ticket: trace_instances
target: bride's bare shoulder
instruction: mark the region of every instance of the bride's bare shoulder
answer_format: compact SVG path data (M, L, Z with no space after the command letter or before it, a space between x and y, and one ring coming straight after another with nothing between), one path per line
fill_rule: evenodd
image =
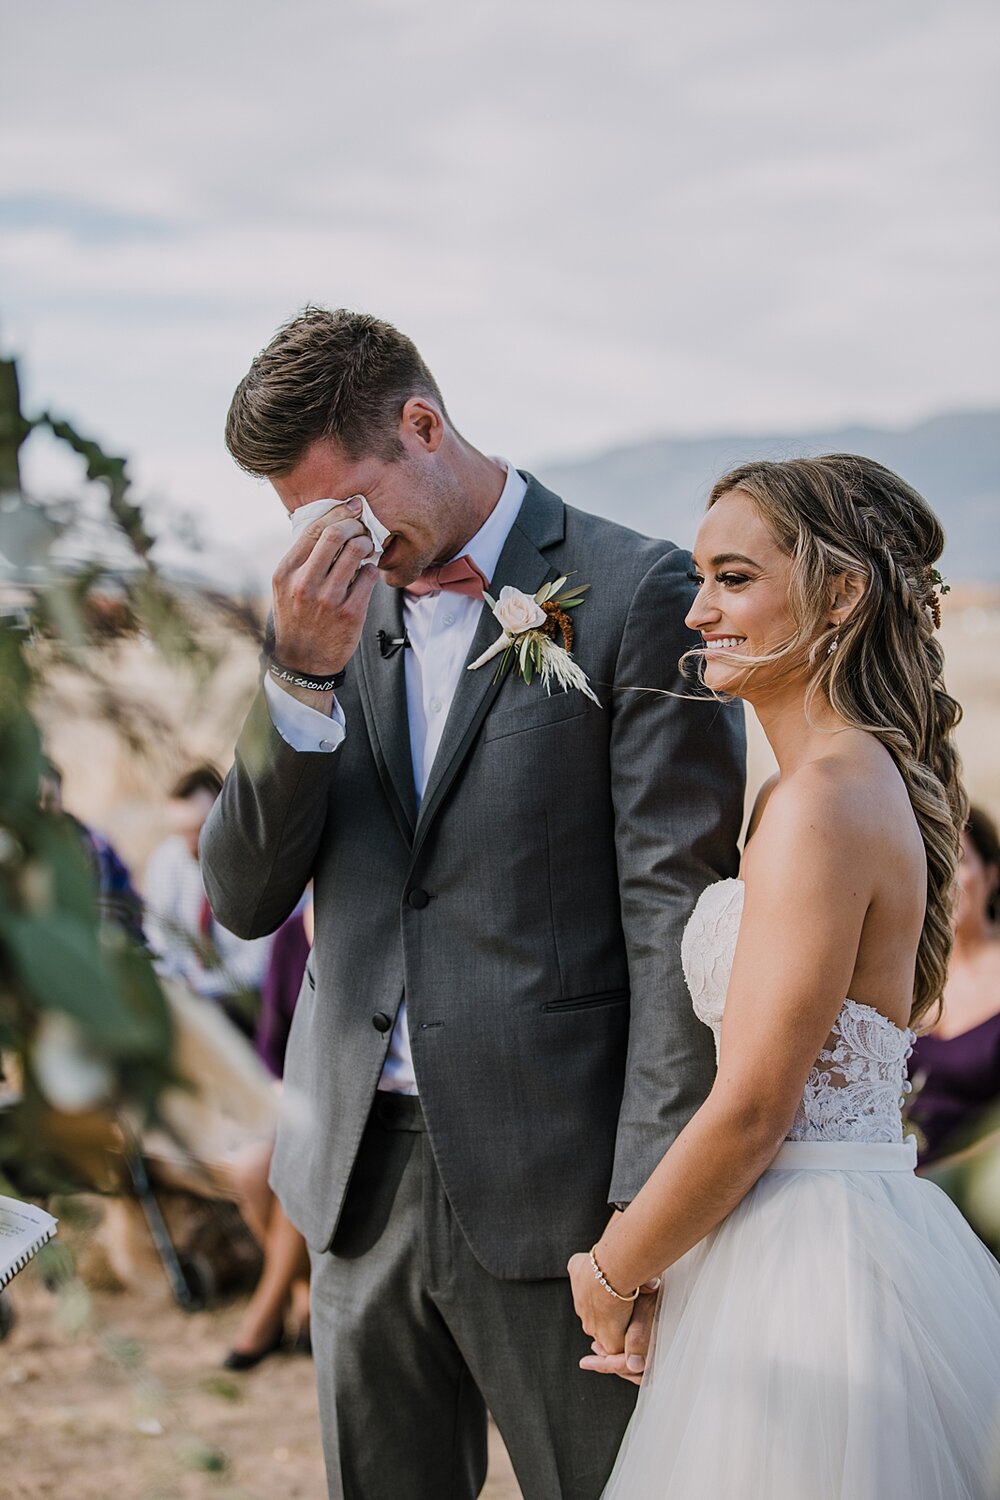
M749 844L759 825L770 797L779 783L779 773L775 772L762 784L756 796L746 832L746 844Z
M749 829L754 835L753 859L758 863L761 856L778 857L808 848L812 856L843 868L852 868L859 861L882 863L886 854L903 840L909 845L916 826L904 785L890 757L877 742L873 745L856 742L806 763L790 773L776 777L762 789Z

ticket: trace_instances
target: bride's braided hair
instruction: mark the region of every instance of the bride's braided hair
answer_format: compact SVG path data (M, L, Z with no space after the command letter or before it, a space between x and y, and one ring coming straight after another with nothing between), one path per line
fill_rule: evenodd
M893 472L864 456L834 454L821 457L746 464L726 474L713 488L708 505L736 488L751 498L793 562L789 598L798 633L758 662L809 663L811 695L822 694L845 722L875 735L889 751L902 777L922 835L927 857L927 908L917 956L911 1021L915 1022L941 1001L953 938L951 924L960 840L968 809L952 733L962 714L959 704L944 690L942 649L934 631L941 621L934 566L945 544L942 526L923 498ZM859 574L867 581L863 597L834 635L829 626L830 580L843 572Z

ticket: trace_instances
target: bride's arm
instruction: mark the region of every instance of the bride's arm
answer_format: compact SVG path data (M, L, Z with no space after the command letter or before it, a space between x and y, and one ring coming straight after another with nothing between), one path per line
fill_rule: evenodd
M629 1208L610 1222L593 1253L610 1286L625 1294L664 1271L714 1228L734 1209L774 1158L791 1125L809 1073L849 992L861 931L873 888L873 864L877 858L863 813L821 767L806 767L772 795L767 818L756 835L738 942L727 995L718 1073L709 1097L673 1143ZM569 1262L575 1300L585 1328L611 1353L621 1352L630 1305L616 1301L596 1281L587 1255L577 1255Z

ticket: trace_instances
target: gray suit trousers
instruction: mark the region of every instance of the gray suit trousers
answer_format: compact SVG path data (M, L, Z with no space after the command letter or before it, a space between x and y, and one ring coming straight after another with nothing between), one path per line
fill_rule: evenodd
M379 1093L366 1128L338 1230L329 1251L312 1253L312 1331L324 1426L323 1436L330 1500L475 1500L486 1475L486 1411L490 1409L508 1448L525 1500L597 1500L608 1478L635 1400L635 1388L617 1379L581 1372L577 1362L590 1348L576 1318L566 1279L502 1280L490 1275L473 1256L444 1192L417 1099Z

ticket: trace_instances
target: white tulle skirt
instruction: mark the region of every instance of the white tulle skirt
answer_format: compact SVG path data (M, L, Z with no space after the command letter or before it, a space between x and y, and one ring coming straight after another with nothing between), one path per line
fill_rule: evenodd
M666 1273L653 1341L638 1404L603 1500L997 1500L1000 1484L1000 1268L943 1192L914 1174L914 1146L803 1142L785 1144L775 1162L726 1221Z

